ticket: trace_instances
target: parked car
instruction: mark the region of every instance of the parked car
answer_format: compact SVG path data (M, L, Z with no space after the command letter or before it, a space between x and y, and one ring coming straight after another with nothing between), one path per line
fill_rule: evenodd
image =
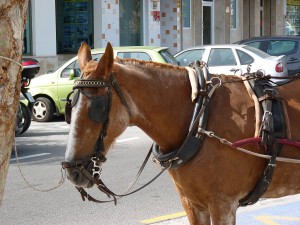
M300 72L300 37L298 36L264 36L262 37L256 37L239 41L237 44L245 44L259 49L273 56L285 55L284 60L286 61L287 65L288 73L289 75L293 75Z
M72 91L74 80L78 79L81 71L78 63L77 56L71 59L55 70L39 76L33 79L29 87L32 94L36 101L32 107L32 116L35 121L45 122L51 120L54 115L63 115L65 110L65 104L68 93ZM177 62L173 56L169 51L167 47L143 46L134 46L128 47L114 47L114 56L118 56L120 58L132 58L163 63L177 64ZM98 61L104 53L105 48L92 50L92 58Z
M260 70L267 74L274 76L282 76L287 75L287 70L285 62L282 60L283 56L272 56L256 48L249 46L245 45L231 44L225 45L212 45L200 46L187 49L180 52L174 55L174 56L181 66L185 66L194 61L198 60L206 62L210 73L215 74L236 75L245 74L249 68L249 72L256 72ZM273 81L278 82L278 79Z

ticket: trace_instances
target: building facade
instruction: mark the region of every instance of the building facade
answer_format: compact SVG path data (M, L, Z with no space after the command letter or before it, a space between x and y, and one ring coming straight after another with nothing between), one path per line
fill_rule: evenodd
M41 64L41 73L55 68L76 54L81 42L86 42L93 48L105 47L108 41L114 46L147 45L166 46L170 48L171 53L175 53L185 48L198 45L232 43L249 37L271 35L300 35L300 29L299 21L300 15L300 0L129 0L34 0L30 0L27 23L24 35L24 54L38 59Z

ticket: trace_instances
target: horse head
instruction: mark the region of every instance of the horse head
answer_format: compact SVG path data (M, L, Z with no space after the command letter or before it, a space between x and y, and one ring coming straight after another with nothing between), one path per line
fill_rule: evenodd
M92 60L91 52L89 46L83 42L78 53L78 60L82 73L80 79L74 82L74 91L71 106L71 117L70 129L65 157L65 161L63 165L67 172L68 179L72 181L76 186L87 187L91 187L100 177L101 165L106 160L105 156L109 147L117 136L125 130L129 123L129 116L130 112L127 104L113 76L114 64L114 59L112 45L108 43L104 54L98 63ZM122 115L122 120L115 119L110 121L110 117L116 112ZM113 103L121 100L126 107L121 104ZM117 97L113 96L116 92Z

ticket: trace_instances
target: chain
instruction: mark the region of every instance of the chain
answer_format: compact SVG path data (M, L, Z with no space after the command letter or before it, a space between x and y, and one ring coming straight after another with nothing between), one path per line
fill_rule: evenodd
M270 157L272 156L257 153L250 151L240 147L234 147L232 142L231 142L226 139L220 137L214 134L214 132L205 130L200 127L198 129L198 133L202 133L206 135L211 138L214 138L220 141L221 143L231 147L232 148L248 154L258 157L268 159L272 158ZM278 161L292 163L300 164L300 160L296 159L285 158L281 157L276 157L277 162Z
M28 186L32 189L36 191L43 192L48 192L58 188L63 185L63 184L65 181L66 175L62 167L61 170L61 176L60 180L59 180L57 185L51 188L47 189L42 189L34 187L33 185L29 183L27 179L25 178L24 173L23 173L20 165L19 158L17 152L16 143L14 138L14 148L18 169L23 179Z

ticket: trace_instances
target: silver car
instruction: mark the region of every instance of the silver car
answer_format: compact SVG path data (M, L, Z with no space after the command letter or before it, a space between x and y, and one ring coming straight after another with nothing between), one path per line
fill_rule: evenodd
M250 46L245 45L229 44L224 45L212 45L200 46L186 49L174 55L174 56L181 66L185 66L194 61L197 60L203 61L207 63L208 69L211 74L239 75L246 73L247 71L252 72L262 71L264 74L274 76L287 76L287 68L285 60L283 60L283 56L272 56L260 50ZM273 82L281 83L279 79L274 79Z

